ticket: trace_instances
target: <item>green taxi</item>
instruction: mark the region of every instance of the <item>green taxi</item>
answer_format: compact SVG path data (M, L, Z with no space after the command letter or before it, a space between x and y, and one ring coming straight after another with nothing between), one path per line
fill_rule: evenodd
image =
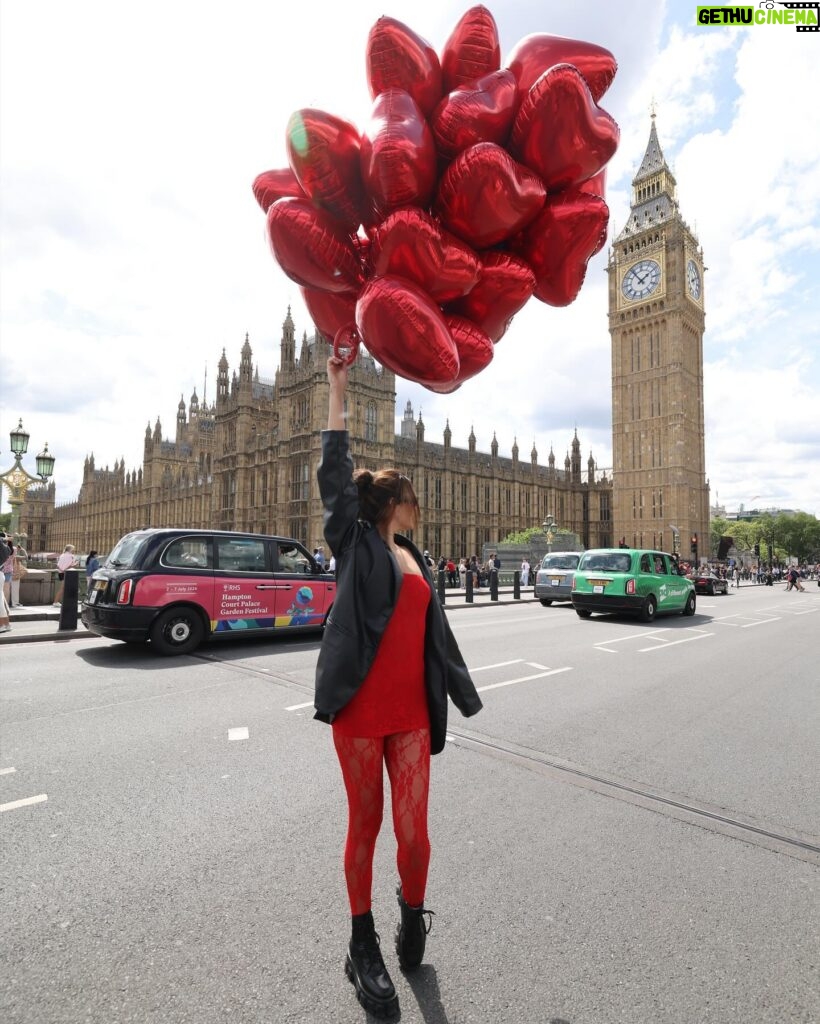
M652 622L657 615L678 613L689 616L695 615L696 605L695 587L691 581L677 573L676 566L669 554L652 550L614 548L588 550L582 556L575 574L571 600L577 614L583 618L589 618L593 612L608 613L627 613L638 615L643 622Z

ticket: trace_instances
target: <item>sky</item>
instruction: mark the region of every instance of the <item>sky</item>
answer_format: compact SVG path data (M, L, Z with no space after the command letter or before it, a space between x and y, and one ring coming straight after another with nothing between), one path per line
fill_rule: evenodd
M224 349L233 371L247 332L261 377L274 378L286 309L291 306L298 336L313 330L297 288L273 261L250 183L260 171L286 166L285 129L290 113L305 106L322 108L364 128L371 108L363 59L369 28L385 13L405 23L439 50L469 4L437 0L277 5L265 0L63 1L4 0L0 6L0 437L2 470L14 462L4 442L20 417L31 436L26 469L47 440L54 456L57 504L77 498L85 459L92 452L98 469L123 459L127 471L140 468L146 426L161 418L164 435L173 440L179 397L214 400L217 363ZM698 236L706 262L704 358L707 472L712 500L727 508L793 508L820 516L820 301L820 137L813 100L820 89L820 33L798 33L793 26L699 27L693 2L640 5L622 0L509 0L487 5L498 25L503 59L523 36L542 31L602 44L616 55L620 70L601 104L621 126L621 143L608 168L609 237L574 304L559 310L531 298L497 346L492 364L451 396L439 396L397 377L397 418L409 399L424 419L427 440L440 441L448 420L456 447L465 447L472 428L480 451L488 451L494 434L505 457L516 439L525 459L534 443L543 464L553 446L559 466L577 427L584 461L591 451L600 469L611 467L611 386L605 267L609 245L627 221L633 178L647 145L653 102L660 145L676 177L681 214Z

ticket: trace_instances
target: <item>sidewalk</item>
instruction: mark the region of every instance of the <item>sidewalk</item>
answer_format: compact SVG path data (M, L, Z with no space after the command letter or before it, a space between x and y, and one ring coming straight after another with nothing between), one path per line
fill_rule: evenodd
M77 629L61 631L59 625L61 608L37 605L10 609L10 619L11 631L0 634L0 647L7 644L43 641L82 639L100 639L87 631L79 617L79 605Z
M11 630L0 634L0 647L8 644L58 640L101 639L87 630L78 615L77 629L65 631L59 630L60 608L52 606L31 606L10 609L10 620ZM531 586L521 591L522 597L518 600L513 599L513 587L500 587L497 603L491 600L488 588L473 591L474 601L471 605L465 601L465 591L458 588L448 588L445 593L445 611L484 606L536 603Z

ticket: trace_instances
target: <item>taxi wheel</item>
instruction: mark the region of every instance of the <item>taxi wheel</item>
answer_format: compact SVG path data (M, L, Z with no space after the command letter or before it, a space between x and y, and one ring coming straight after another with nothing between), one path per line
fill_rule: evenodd
M641 619L645 622L652 622L655 618L657 607L655 598L650 594L646 599L641 610Z
M592 613L589 609L577 608L575 610L577 615L582 618L591 618Z
M552 602L551 600L545 599L540 599L540 603L545 607L550 607Z
M189 653L201 643L204 633L204 627L198 614L191 608L172 608L161 613L151 627L149 635L152 649L160 654L169 656Z
M694 616L696 609L696 598L694 593L690 593L687 599L686 604L682 613L685 616Z

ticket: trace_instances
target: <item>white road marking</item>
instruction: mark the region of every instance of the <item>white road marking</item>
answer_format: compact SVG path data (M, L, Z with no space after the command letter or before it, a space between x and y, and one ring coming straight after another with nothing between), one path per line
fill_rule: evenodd
M477 688L477 692L483 692L516 684L562 673L573 670L568 666L549 671L492 684Z
M0 813L48 801L47 794L40 794L40 795L3 804L0 804Z
M471 673L489 670L497 668L506 667L510 665L522 663L524 659L517 659L509 661L473 668L467 670Z
M314 702L310 701L311 702L307 702L289 706L286 707L285 710L290 712L291 711L301 710L310 707L312 707Z
M6 768L0 769L0 776L9 774L17 772L15 767L8 767Z
M667 641L662 638L658 638L660 642L652 647L642 648L637 652L641 653L658 650L677 645L709 637L715 635L712 633L702 633L699 635L685 638L673 641Z
M753 628L753 627L772 622L780 621L780 617L773 617L771 618L764 619L757 621L750 622L740 627L742 628Z
M249 729L246 727L238 727L228 729L228 741L237 741L249 739Z
M667 640L661 633L678 632L672 630L671 626L646 633L636 633L602 642L594 645L595 649L608 653L618 653L610 645L635 640L644 640L648 639L656 641L655 646L639 649L639 653L664 648L714 635L713 633L698 629L694 627L689 627L687 632L698 634L694 636L689 636L676 640Z

